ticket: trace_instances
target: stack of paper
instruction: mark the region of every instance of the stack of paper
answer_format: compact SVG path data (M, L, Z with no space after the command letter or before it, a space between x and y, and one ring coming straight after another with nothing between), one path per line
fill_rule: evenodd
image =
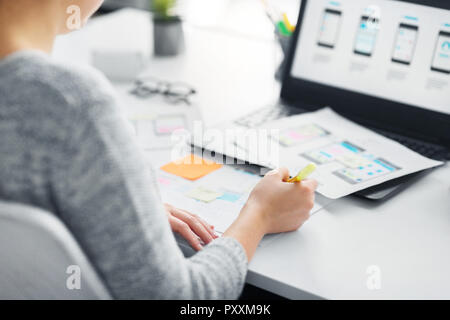
M279 144L278 148L273 148L276 152L260 154L258 150L245 145L236 138L236 142L242 149L246 149L248 158L252 159L254 163L265 166L276 167L287 166L291 172L296 172L311 162L317 164L317 169L310 177L318 180L319 184L317 191L328 198L336 199L401 176L441 165L442 162L431 160L415 152L396 142L352 122L338 115L329 108L325 108L316 112L285 118L268 123L261 128L268 132L272 129L280 129L277 134L273 134L268 138Z

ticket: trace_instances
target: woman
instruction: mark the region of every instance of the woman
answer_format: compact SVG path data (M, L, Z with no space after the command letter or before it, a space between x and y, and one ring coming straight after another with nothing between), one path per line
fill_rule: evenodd
M296 185L283 182L289 175L286 169L275 170L262 179L252 192L239 217L220 239L209 225L194 215L161 203L153 173L149 170L124 120L119 114L112 90L106 80L90 69L69 69L52 61L49 56L56 35L69 32L75 20L67 14L69 7L78 6L83 24L103 2L99 0L0 0L0 199L23 203L43 208L57 215L66 225L76 238L115 298L163 299L172 298L194 299L237 298L244 283L248 262L252 257L259 242L265 234L297 230L308 217L313 204L316 181L308 180ZM199 252L189 259L183 256L176 243L171 228L185 237ZM202 247L198 238L207 245Z

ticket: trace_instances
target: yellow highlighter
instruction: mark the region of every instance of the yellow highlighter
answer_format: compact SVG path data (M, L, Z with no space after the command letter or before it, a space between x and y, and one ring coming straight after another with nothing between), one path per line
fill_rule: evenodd
M283 13L282 16L283 16L283 20L286 26L290 32L294 32L295 30L295 26L293 26L290 22L286 13Z
M287 182L291 183L300 182L308 177L311 173L315 171L316 167L316 165L312 163L310 163L298 173L298 175L286 181Z

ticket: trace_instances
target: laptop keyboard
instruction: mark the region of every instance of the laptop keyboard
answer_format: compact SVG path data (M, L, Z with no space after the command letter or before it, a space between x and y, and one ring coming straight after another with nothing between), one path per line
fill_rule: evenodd
M238 119L234 121L235 124L249 128L253 128L258 127L269 121L275 120L292 115L292 113L289 109L282 105L278 105L276 106L270 106L261 108Z
M450 155L449 155L447 150L441 146L430 143L427 143L422 141L407 137L398 134L376 129L372 129L376 132L398 142L412 150L422 155L435 160L444 161L448 159Z
M446 149L440 146L389 132L377 129L372 129L376 132L386 137L398 142L412 150L422 155L435 160L444 161L450 159L450 154ZM294 111L290 108L283 105L279 105L275 106L270 106L261 108L233 121L237 125L252 128L258 127L268 122L299 113Z

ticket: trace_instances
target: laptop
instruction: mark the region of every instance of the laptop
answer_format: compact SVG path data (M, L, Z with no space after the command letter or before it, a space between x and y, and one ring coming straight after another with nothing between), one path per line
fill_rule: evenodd
M233 121L233 126L251 128L257 127L269 121L288 116L316 110L328 106L341 115L400 143L429 158L442 161L450 159L450 1L390 0L302 0L296 30L293 35L282 80L282 89L278 105L266 107ZM354 195L371 200L384 200L396 194L430 171L425 170L366 189ZM201 146L232 157L213 144Z

